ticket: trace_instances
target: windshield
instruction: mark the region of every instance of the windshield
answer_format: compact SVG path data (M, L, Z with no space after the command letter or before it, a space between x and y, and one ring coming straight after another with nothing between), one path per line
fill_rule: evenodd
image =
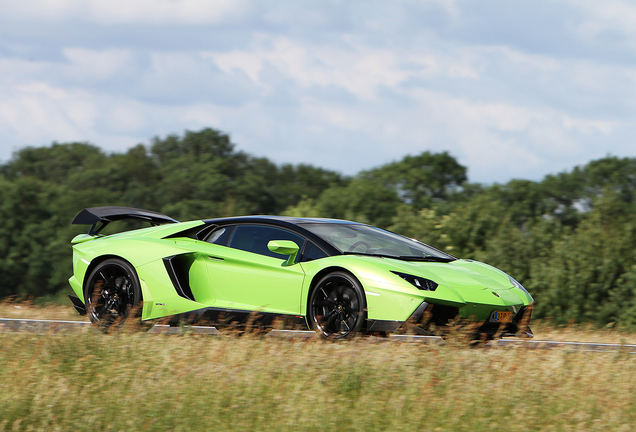
M305 223L300 225L304 228L319 236L343 253L384 256L402 259L422 260L447 261L455 260L454 257L418 241L375 227L359 224L323 223Z

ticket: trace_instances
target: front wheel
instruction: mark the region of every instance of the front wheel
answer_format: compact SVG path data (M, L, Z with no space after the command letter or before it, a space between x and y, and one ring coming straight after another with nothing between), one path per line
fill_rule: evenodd
M344 272L332 272L323 277L312 292L309 301L309 321L313 329L327 339L339 339L351 337L362 328L365 317L365 299L363 289L357 280L349 274Z
M120 327L131 315L140 316L141 294L140 285L134 268L128 263L120 259L108 259L99 264L90 274L85 284L85 298L87 314L91 322L99 329L104 332Z

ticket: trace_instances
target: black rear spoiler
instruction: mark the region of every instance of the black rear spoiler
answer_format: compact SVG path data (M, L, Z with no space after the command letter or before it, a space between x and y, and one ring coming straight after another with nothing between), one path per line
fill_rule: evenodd
M88 235L96 235L111 222L126 219L134 219L147 221L153 226L165 223L177 223L178 221L160 213L136 208L112 206L99 207L87 208L81 211L73 220L72 224L92 225Z

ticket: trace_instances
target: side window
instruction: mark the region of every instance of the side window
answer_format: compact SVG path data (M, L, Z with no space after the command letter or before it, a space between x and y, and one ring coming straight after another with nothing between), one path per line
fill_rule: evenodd
M317 259L323 258L329 256L312 242L308 242L303 253L302 261L311 261Z
M233 231L234 231L235 226L229 226L225 227L220 227L212 232L212 233L206 240L207 242L225 246L227 246L229 240Z
M230 241L229 247L281 259L287 259L287 255L278 254L270 251L267 246L268 242L272 240L289 240L293 241L301 248L304 242L304 238L298 235L286 230L278 228L260 225L237 225Z

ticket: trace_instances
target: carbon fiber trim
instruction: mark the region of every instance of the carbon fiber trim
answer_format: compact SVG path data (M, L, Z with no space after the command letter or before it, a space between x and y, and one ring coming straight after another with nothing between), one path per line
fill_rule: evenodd
M73 305L79 314L80 315L86 315L86 310L85 306L78 297L69 294L68 296L71 301L72 301Z
M279 314L255 311L239 310L210 307L172 316L168 323L173 326L181 324L212 325L219 327L244 327L249 326L257 328L280 328L299 330L309 330L305 316L297 315Z

